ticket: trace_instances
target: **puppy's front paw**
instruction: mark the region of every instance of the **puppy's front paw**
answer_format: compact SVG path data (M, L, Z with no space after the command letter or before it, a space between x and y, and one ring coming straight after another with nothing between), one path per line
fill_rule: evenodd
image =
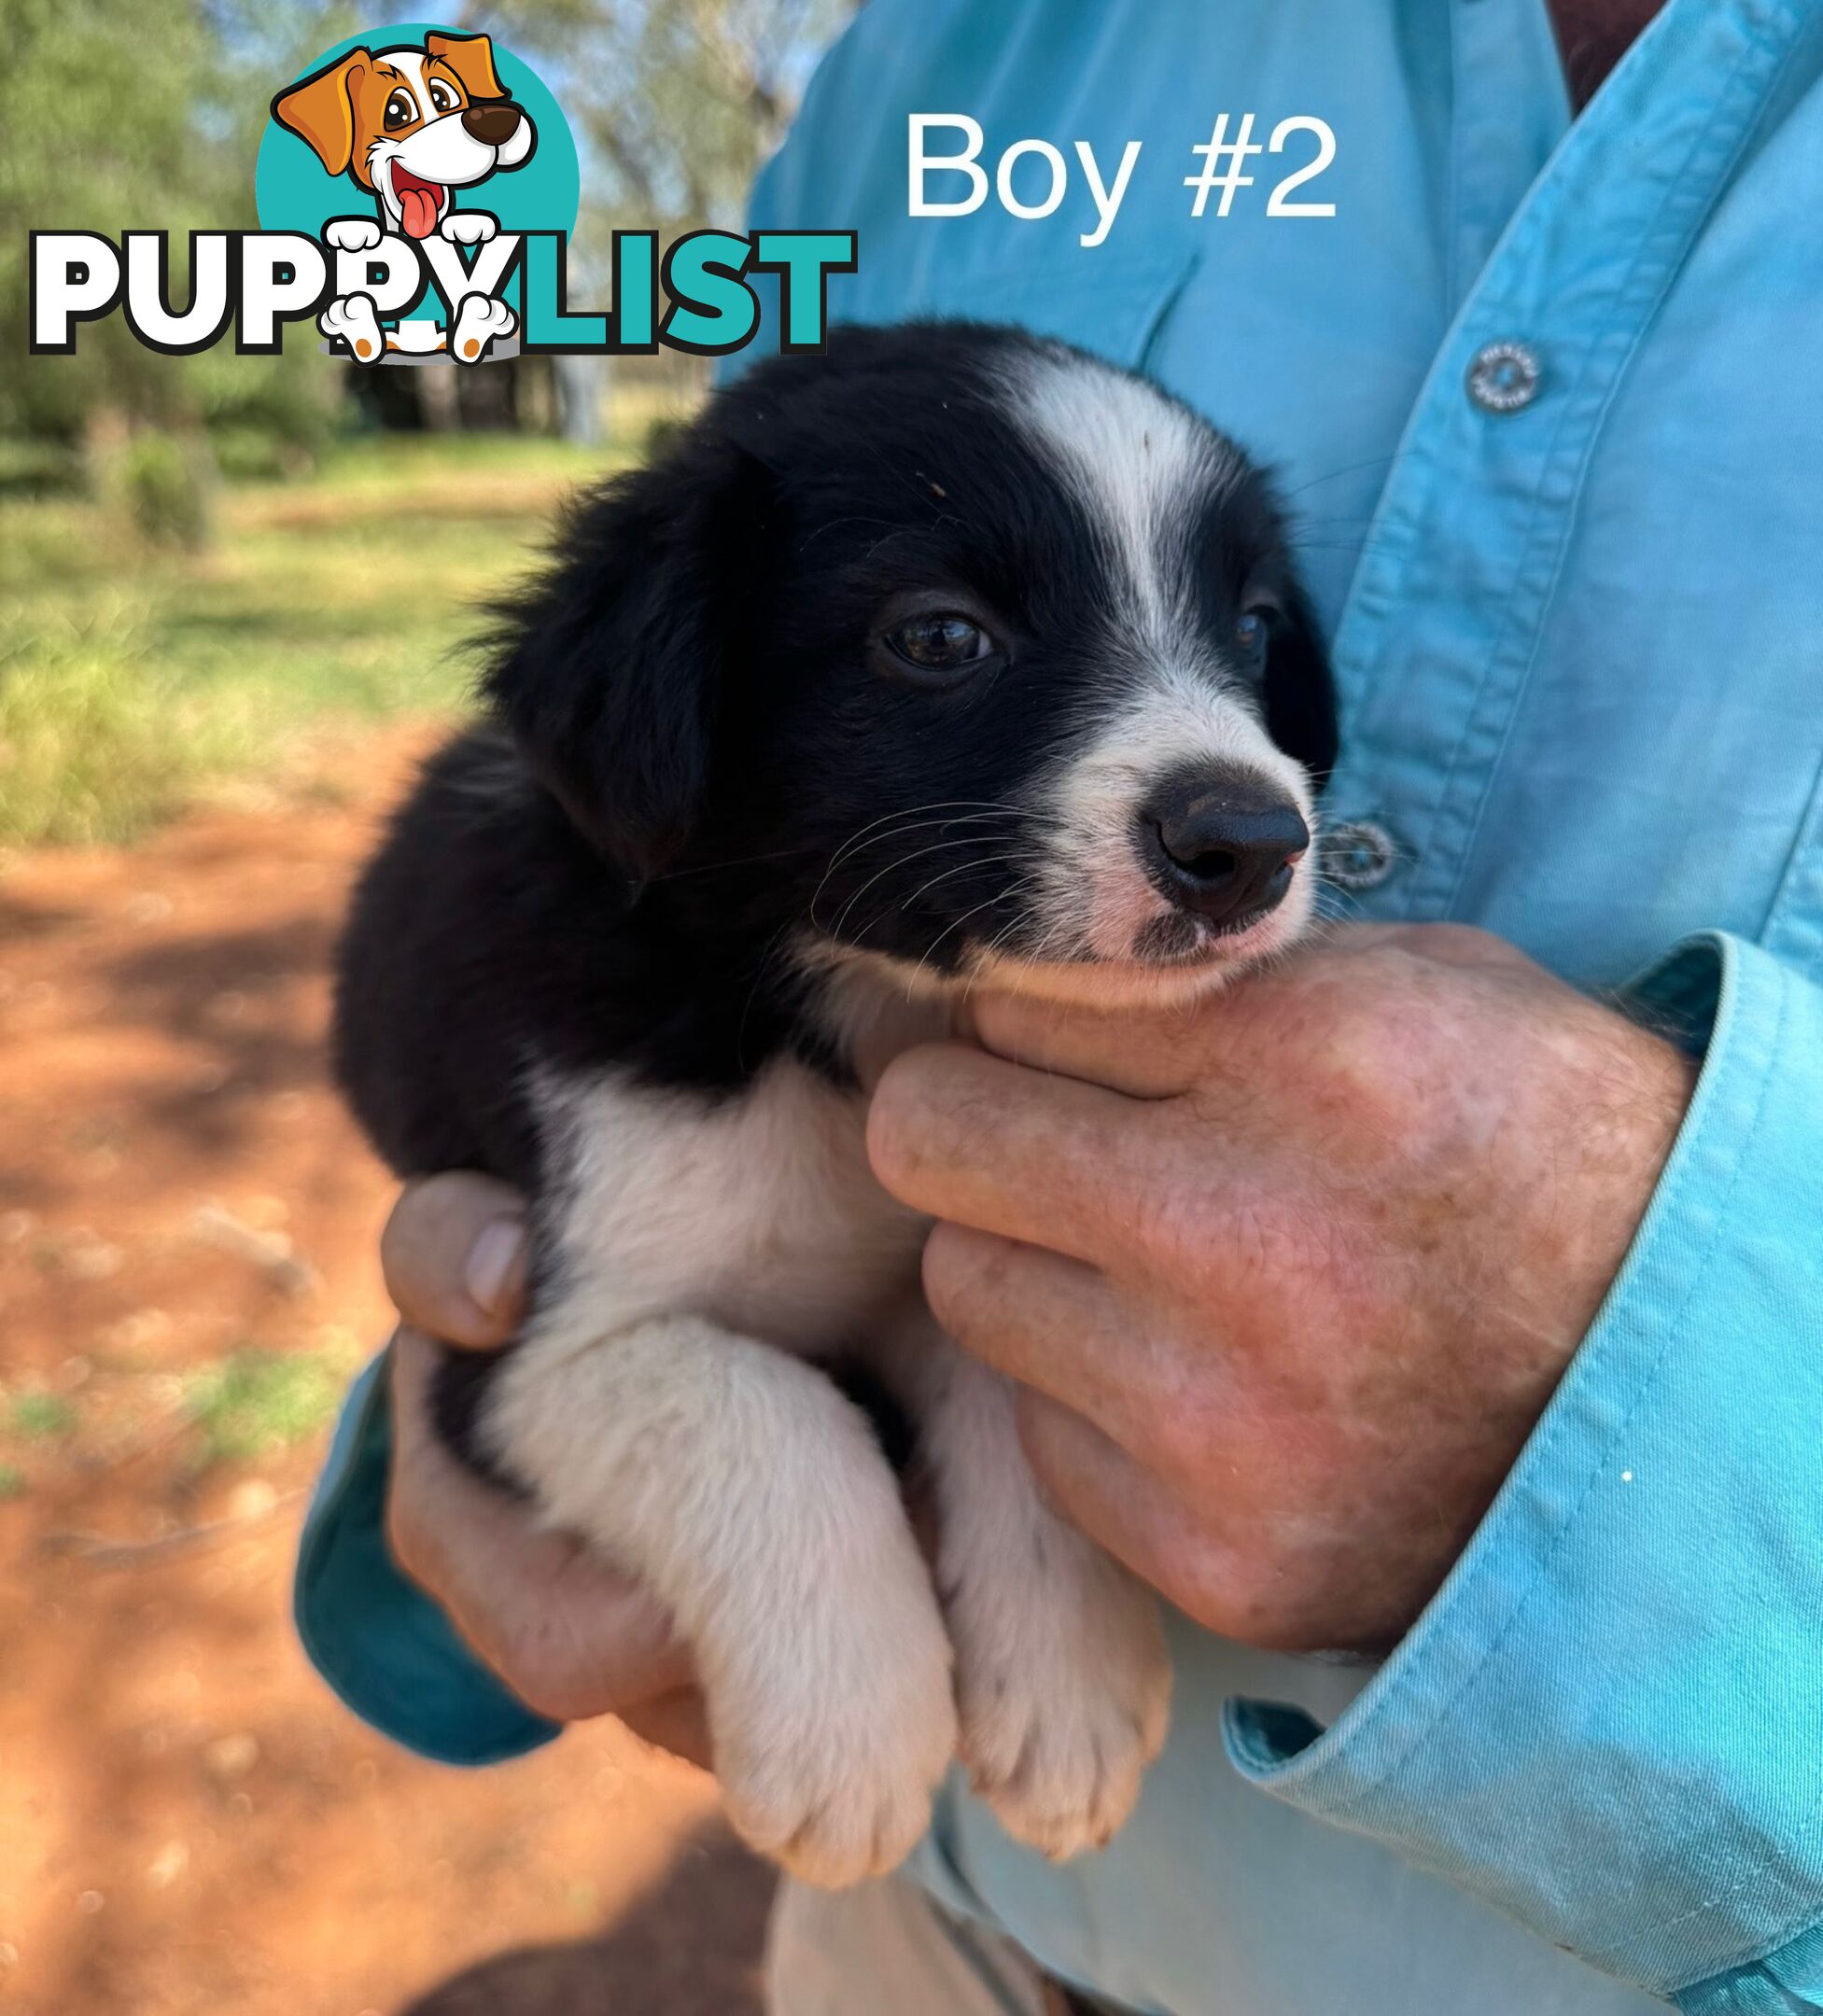
M451 210L443 218L439 227L439 234L448 242L459 245L479 245L492 240L498 232L498 219L490 214L475 210Z
M1105 1844L1128 1817L1137 1799L1143 1771L1160 1751L1168 1726L1171 1673L1155 1599L1123 1569L1071 1531L1056 1525L1048 1534L1043 1568L961 1588L949 1614L956 1644L961 1751L975 1787L1012 1835L1056 1860Z
M329 220L324 228L324 239L335 250L354 253L372 249L379 245L383 233L379 223L372 217L347 217Z
M344 343L357 362L367 366L378 362L386 347L372 296L358 294L328 302L317 318L319 330L332 344L338 341Z
M835 1889L886 1872L901 1863L928 1827L933 1795L955 1754L957 1735L948 1639L908 1532L904 1561L881 1579L900 1589L861 1597L858 1612L832 1610L788 1644L776 1641L771 1669L731 1676L724 1687L709 1683L716 1767L732 1825L749 1844L808 1883Z
M473 294L464 303L449 337L449 352L464 364L479 362L492 344L511 335L518 325L513 311L502 301Z

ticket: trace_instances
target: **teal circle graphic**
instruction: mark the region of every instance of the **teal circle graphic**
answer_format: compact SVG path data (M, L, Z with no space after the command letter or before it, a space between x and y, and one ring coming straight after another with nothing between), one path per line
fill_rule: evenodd
M452 191L454 208L484 209L498 218L502 231L573 231L580 204L580 165L574 139L554 95L531 68L497 41L492 44L496 68L512 99L530 116L537 136L533 155L521 168L498 171L484 182ZM379 217L375 197L348 175L331 176L307 143L269 118L261 137L255 171L256 206L262 230L297 231L319 239L328 221L341 217ZM467 34L434 22L409 22L349 37L331 46L289 80L274 80L273 93L363 46L377 53L400 48L422 49L427 33Z

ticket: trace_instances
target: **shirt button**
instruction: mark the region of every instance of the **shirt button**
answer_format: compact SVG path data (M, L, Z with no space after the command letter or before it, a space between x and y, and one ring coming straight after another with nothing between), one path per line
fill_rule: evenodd
M1320 847L1320 869L1324 878L1343 889L1353 890L1373 889L1382 883L1391 873L1396 857L1396 847L1386 828L1369 820L1341 822L1324 833Z
M1533 346L1514 340L1490 343L1476 354L1465 379L1470 398L1486 412L1501 413L1518 411L1530 404L1539 390L1542 373L1540 357Z

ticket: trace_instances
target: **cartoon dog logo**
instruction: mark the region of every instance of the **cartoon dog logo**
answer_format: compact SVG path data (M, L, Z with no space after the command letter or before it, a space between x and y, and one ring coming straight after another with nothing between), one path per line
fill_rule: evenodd
M323 235L338 250L359 252L378 245L384 231L422 241L435 232L454 244L477 245L497 235L498 220L484 210L454 208L455 192L526 163L537 146L534 125L523 106L513 102L498 77L489 35L432 31L422 46L353 49L277 94L270 105L273 119L307 143L331 175L347 175L376 201L377 217L333 218ZM344 343L358 362L376 363L386 348L425 354L446 348L473 362L517 326L512 311L502 302L471 296L446 339L431 323L406 324L397 335L382 332L370 297L357 294L329 303L318 319L323 335Z

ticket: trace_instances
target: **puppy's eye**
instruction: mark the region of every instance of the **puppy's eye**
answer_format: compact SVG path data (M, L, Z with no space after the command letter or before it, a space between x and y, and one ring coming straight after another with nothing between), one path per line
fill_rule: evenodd
M1264 653L1269 638L1273 611L1262 607L1246 609L1237 621L1233 633L1234 644L1243 658L1254 659Z
M886 646L904 664L919 673L953 676L993 655L993 647L984 629L969 619L954 612L939 612L912 618L886 634Z
M440 80L431 79L428 89L428 93L433 108L439 113L447 113L455 107L456 102L454 92Z
M406 90L400 89L394 91L387 99L383 117L383 125L386 130L392 131L413 123L417 118L416 103Z

